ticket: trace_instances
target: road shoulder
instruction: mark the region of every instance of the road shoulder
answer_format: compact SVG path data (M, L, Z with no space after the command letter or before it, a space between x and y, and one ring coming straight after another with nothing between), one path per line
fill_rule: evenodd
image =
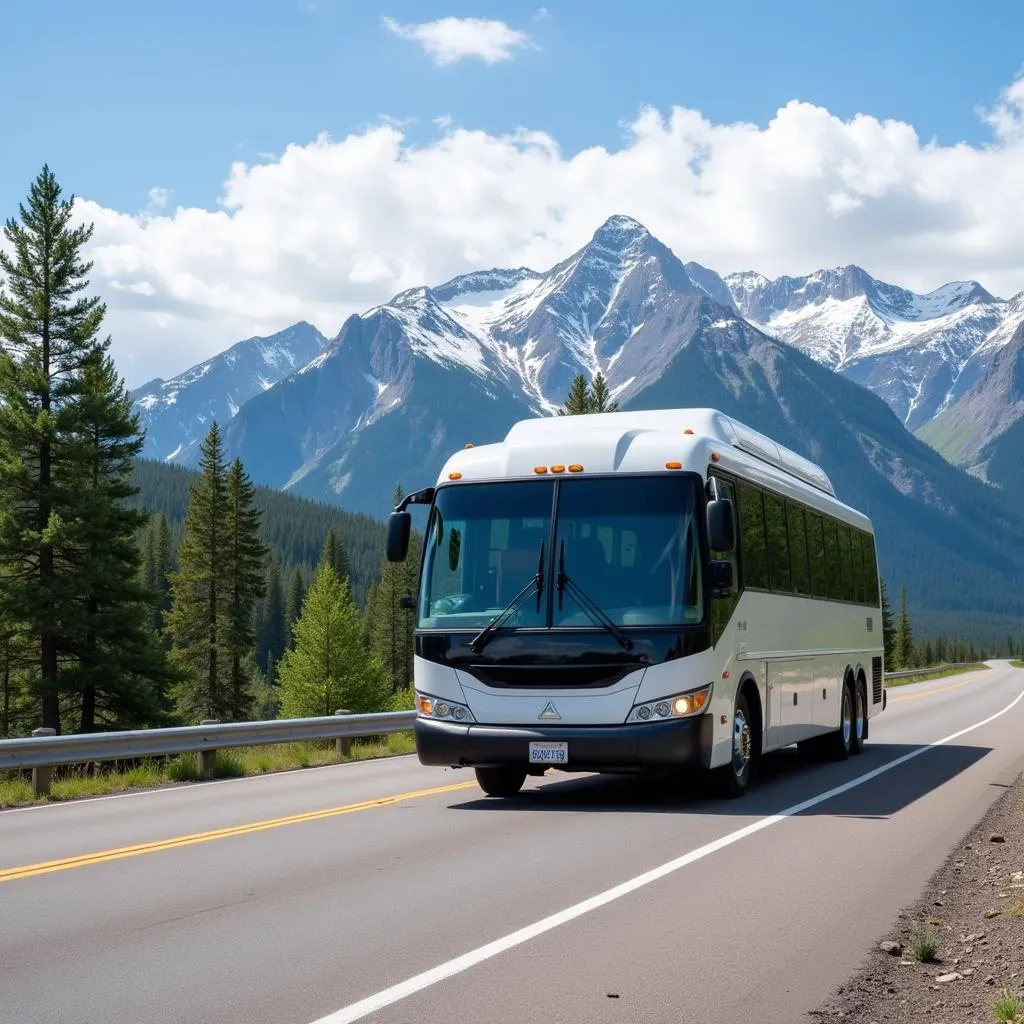
M999 1020L1024 1022L1024 775L1019 774L981 821L958 843L942 867L934 874L918 902L902 911L888 933L879 937L856 974L808 1016L810 1021L876 1024L908 1024L926 1019L932 1024L966 1024ZM933 962L920 963L913 952L929 934L938 945ZM1020 999L1017 1016L996 1017L994 1007L1002 995L1012 1007L1014 995Z

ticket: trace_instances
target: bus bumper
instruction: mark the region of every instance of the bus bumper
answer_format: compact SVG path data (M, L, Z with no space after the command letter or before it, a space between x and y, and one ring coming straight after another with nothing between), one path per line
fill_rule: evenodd
M710 766L713 736L712 715L706 714L697 718L615 726L573 727L525 727L463 724L418 718L414 727L418 758L423 765L456 767L515 766L541 771L548 767L571 771L631 771L692 766L706 768ZM532 741L568 743L568 757L565 763L531 764L528 755Z

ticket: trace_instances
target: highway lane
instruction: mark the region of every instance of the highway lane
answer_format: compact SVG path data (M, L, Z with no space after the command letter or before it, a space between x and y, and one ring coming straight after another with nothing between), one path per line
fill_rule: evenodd
M991 723L794 816L762 828L771 816L1001 711L1024 690L1024 673L1001 666L976 675L893 689L864 754L843 764L808 765L788 752L769 760L763 781L743 802L727 803L645 787L633 781L549 775L514 802L487 801L473 786L338 813L353 804L471 782L465 773L425 769L411 757L0 814L0 873L63 858L325 810L331 815L0 881L0 1019L21 1022L294 1022L357 1019L385 1022L719 1020L757 1008L759 1021L794 1021L849 974L868 943L916 893L959 836L976 821L1024 761L1024 700ZM762 829L453 976L449 976L362 1019L336 1012L747 827Z

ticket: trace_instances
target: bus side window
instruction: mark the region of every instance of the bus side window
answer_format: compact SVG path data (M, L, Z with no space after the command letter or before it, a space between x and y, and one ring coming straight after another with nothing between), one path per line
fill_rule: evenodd
M770 493L764 493L765 517L768 542L768 558L770 570L771 588L773 592L787 593L792 592L791 572L789 548L789 537L786 514L786 505L782 498Z
M763 590L769 590L768 565L762 492L756 487L741 483L738 487L739 499L741 554L744 579L743 586Z
M716 644L728 625L729 621L738 602L739 590L739 569L737 559L736 546L730 551L717 551L712 549L710 553L711 559L731 562L733 571L733 583L729 598L719 598L712 601L711 611L712 643ZM737 508L735 488L732 482L716 477L721 497L730 501L733 507L734 535L738 537L740 532L736 528L736 518Z

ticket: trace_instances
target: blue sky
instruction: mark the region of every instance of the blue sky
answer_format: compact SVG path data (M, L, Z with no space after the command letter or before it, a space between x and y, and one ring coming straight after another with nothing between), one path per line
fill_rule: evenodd
M6 82L24 84L23 94L0 107L0 214L12 213L33 174L48 160L67 189L123 211L141 210L153 185L173 189L172 202L213 208L232 160L253 161L326 131L337 138L376 122L381 114L413 120L405 129L413 142L438 134L431 119L449 113L458 124L499 134L521 126L550 132L567 154L592 145L619 146L623 127L646 104L696 107L716 123L749 119L762 125L791 98L820 104L843 119L859 112L911 122L925 140L982 142L990 136L975 108L990 107L1024 62L1024 3L988 2L983 14L969 15L964 3L861 0L854 4L736 0L725 4L657 1L547 0L548 18L536 19L536 3L480 3L462 7L397 0L383 6L351 0L49 0L5 0L0 9ZM381 18L421 22L447 15L497 18L529 33L539 46L495 66L468 60L439 69L412 43L382 29Z

